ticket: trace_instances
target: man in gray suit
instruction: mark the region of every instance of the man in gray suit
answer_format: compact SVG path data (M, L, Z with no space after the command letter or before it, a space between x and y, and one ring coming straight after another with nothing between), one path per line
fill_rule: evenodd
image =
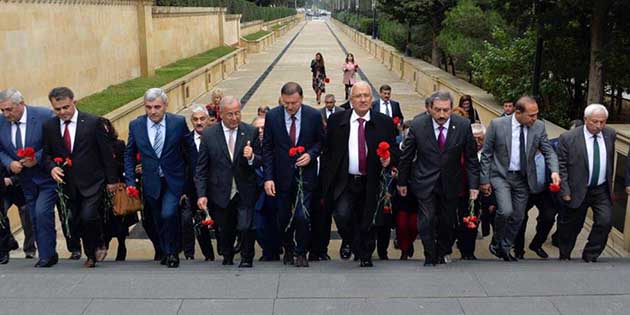
M605 106L598 104L592 104L585 109L584 116L585 125L573 129L560 136L558 150L559 165L562 182L560 194L565 206L559 211L558 226L560 260L568 260L576 242L577 237L582 228L589 206L593 211L593 223L588 241L583 250L582 259L586 262L595 262L605 247L611 227L612 213L612 181L614 162L616 133L614 129L605 126L609 114Z
M544 123L537 120L538 112L538 105L534 99L524 95L516 103L516 110L513 115L497 118L492 120L488 129L485 142L480 161L481 167L480 190L488 195L494 190L498 206L495 221L494 235L489 248L494 255L507 261L514 261L518 260L510 253L515 238L521 226L527 204L529 192L540 193L537 183L535 156L536 152L540 150L545 157L545 161L551 171L552 183L559 184L560 180L557 157L548 140Z
M325 97L324 101L325 103L325 107L321 108L320 111L324 125L327 123L328 117L334 113L345 110L343 108L335 105L336 102L335 97L333 94L327 94Z
M253 262L255 237L253 220L257 186L255 169L261 165L260 146L258 139L258 130L252 126L241 122L241 107L238 98L227 96L221 100L220 107L222 121L204 130L201 140L197 165L195 181L198 197L197 204L200 210L211 208L219 229L223 259L223 265L233 265L234 247L235 238L238 230L242 242L240 267L252 267Z

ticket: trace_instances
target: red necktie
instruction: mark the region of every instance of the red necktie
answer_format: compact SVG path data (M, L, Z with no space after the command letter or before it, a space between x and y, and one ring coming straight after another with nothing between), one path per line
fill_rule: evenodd
M439 129L438 142L439 147L441 151L444 151L445 145L445 138L444 131L443 133L444 128L443 126L439 126L438 129Z
M293 114L291 117L292 122L291 123L289 136L290 136L291 147L296 146L296 126L295 124L296 118Z
M364 122L366 121L362 118L358 118L359 125L358 130L358 145L359 167L359 172L363 175L367 174L367 154L366 150L365 131Z
M65 145L68 151L68 152L72 152L72 145L71 138L68 126L72 122L69 120L64 122L65 126L64 134L63 136Z

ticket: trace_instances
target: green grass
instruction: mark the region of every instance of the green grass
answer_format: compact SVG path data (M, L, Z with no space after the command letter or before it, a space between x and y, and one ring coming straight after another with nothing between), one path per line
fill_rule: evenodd
M156 70L155 76L149 77L141 77L126 81L119 84L110 86L101 92L90 95L78 101L78 107L83 111L98 115L104 115L138 98L143 96L147 89L154 87L160 87L183 76L236 50L237 49L232 47L222 46L188 58L182 59Z
M255 41L271 33L272 32L262 30L255 33L244 36L245 39L251 41Z
M283 24L277 24L272 26L272 28L274 31L279 29L285 26L287 24L281 23Z

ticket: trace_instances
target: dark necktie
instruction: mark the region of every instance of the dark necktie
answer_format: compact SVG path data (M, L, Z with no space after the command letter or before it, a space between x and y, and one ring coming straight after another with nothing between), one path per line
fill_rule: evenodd
M445 130L444 126L441 125L437 128L439 129L438 142L439 147L441 151L444 151L445 147L445 141L444 128Z
M520 128L519 143L520 141L519 147L520 167L520 171L522 175L523 176L527 176L527 157L525 147L526 143L525 142L524 128L525 129L524 125L521 124Z
M591 174L591 180L589 186L590 187L592 188L598 186L600 167L600 157L599 146L597 138L597 135L593 135L593 166Z
M71 122L69 119L68 121L64 121L65 127L64 133L63 137L66 148L69 151L67 152L72 152L72 145L70 132L68 127Z
M328 116L332 115L333 113L333 109L329 109L329 115Z
M296 118L293 114L291 117L291 123L289 135L290 137L291 146L296 146L296 126L295 121L296 123Z
M16 149L20 149L23 148L22 135L21 136L20 122L18 121L19 122L15 122L16 127L15 140L14 142L15 144Z
M391 117L391 113L389 105L390 105L389 102L390 101L385 101L384 104L386 108L386 115Z
M365 129L364 125L365 121L363 118L358 118L359 125L358 128L358 146L359 168L359 172L363 175L367 174L367 157L366 146L365 133Z

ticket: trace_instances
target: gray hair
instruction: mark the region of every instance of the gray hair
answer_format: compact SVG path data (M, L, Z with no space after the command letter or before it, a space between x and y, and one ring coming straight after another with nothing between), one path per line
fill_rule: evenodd
M471 129L473 134L485 134L486 130L485 126L483 124L479 123L474 123L472 124L471 125Z
M198 113L202 113L206 115L207 116L208 114L209 116L208 111L203 105L197 103L193 103L192 105L191 116L194 114Z
M8 88L8 89L0 91L0 102L4 102L9 99L10 99L13 104L16 105L24 101L23 95L22 95L20 91L14 88Z
M234 103L235 102L239 104L239 109L241 106L240 98L239 100L237 97L231 96L224 96L221 101L219 106L221 111L226 106Z
M351 95L352 93L356 87L367 87L369 89L370 93L370 95L372 94L371 87L368 82L364 81L358 81L352 86L351 91Z
M584 111L584 118L587 118L597 113L604 113L607 119L609 115L607 108L604 105L600 104L592 104L588 106L587 106Z
M159 98L162 100L165 105L167 104L168 100L168 98L165 92L160 88L150 88L145 92L144 97L144 101L153 101Z
M436 91L435 93L431 95L431 106L433 105L436 100L444 101L448 100L450 102L450 106L453 107L453 99L449 91Z
M426 98L425 99L425 107L429 108L430 107L433 105L433 98L434 97L430 96Z
M324 98L325 100L331 98L334 100L335 100L335 95L333 94L326 94Z

